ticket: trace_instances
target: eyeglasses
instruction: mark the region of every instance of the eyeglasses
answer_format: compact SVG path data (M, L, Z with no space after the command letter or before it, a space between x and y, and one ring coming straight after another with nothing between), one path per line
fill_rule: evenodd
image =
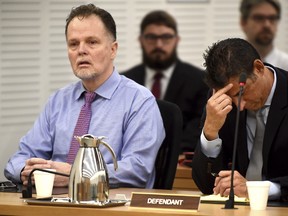
M165 44L167 44L171 42L176 36L177 35L169 34L164 34L160 35L152 34L146 34L142 36L144 37L144 38L147 42L152 44L157 42L158 38L159 39Z
M250 18L256 22L259 23L264 23L267 19L270 23L274 24L279 21L280 18L279 15L271 15L267 16L258 14L255 14L250 17Z

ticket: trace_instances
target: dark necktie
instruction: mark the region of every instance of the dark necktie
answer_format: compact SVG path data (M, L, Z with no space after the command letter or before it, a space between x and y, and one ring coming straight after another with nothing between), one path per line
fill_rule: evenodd
M96 94L93 92L86 92L84 93L85 99L85 103L82 107L76 124L73 135L71 143L69 152L67 158L67 163L68 163L72 164L75 158L79 148L79 142L73 137L76 136L81 136L88 133L92 111L91 110L91 104L95 98Z
M161 79L163 76L162 72L156 72L156 73L153 78L154 80L154 82L151 89L152 93L155 97L155 98L159 99L161 95Z
M252 150L250 156L250 160L248 168L246 174L246 179L251 181L252 180L257 181L262 180L262 176L263 158L262 152L263 146L263 142L265 129L264 118L264 111L265 107L256 112L256 128L254 141Z

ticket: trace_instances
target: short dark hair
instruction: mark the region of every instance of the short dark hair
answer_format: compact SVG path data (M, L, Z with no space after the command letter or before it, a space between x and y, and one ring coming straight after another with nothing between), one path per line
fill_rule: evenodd
M272 5L276 10L278 14L279 20L281 17L281 6L279 1L277 0L242 0L241 5L240 3L240 8L241 18L245 20L248 19L249 16L251 12L252 8L260 4L264 3L268 3Z
M246 73L247 77L253 77L253 64L256 59L261 59L259 54L256 50L250 43L243 39L237 38L230 38L217 42L207 49L203 55L205 61L204 65L206 68L206 81L209 87L214 88L221 88L228 84L229 79L235 77L239 76L242 72Z
M65 33L66 38L67 36L67 32L68 26L72 19L74 19L75 17L79 17L77 18L82 19L91 15L95 15L99 17L102 21L109 34L113 37L114 41L117 39L116 32L116 25L114 20L110 13L105 10L95 6L94 4L89 4L85 5L81 5L72 9L66 20Z
M164 25L174 30L176 34L178 33L177 28L177 24L175 19L169 14L165 11L161 10L156 10L151 12L150 12L147 14L146 14L141 23L140 28L140 33L142 34L147 26L151 24L162 25Z

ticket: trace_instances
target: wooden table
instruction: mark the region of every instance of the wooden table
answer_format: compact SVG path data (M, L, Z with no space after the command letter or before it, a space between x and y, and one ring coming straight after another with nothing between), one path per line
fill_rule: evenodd
M130 207L129 204L125 206L105 208L94 208L72 207L37 205L29 205L25 203L20 199L21 195L20 193L10 193L0 192L0 215L16 215L39 216L52 216L56 215L67 216L79 215L90 216L146 216L146 215L155 216L197 215L226 216L287 216L288 212L288 208L282 207L269 207L264 211L251 211L249 206L241 205L234 206L239 209L227 210L222 209L224 204L205 204L201 203L199 207L199 211L195 212L186 210L174 210L147 208L140 208ZM169 193L184 194L199 194L199 192L193 191L179 191L171 190L173 191L136 189L124 188L126 189L118 189L110 190L111 200L117 194L125 194L127 198L130 198L132 191L145 192Z

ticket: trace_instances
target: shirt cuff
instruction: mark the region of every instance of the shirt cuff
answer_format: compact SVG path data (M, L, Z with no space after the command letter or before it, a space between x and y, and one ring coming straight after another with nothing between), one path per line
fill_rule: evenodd
M271 185L270 183L269 196L269 200L276 200L280 198L281 194L281 188L279 183L271 182L270 181Z
M222 141L219 137L214 140L210 141L207 140L202 129L202 132L200 138L201 146L201 150L207 157L216 158L219 154L221 150L222 145Z

